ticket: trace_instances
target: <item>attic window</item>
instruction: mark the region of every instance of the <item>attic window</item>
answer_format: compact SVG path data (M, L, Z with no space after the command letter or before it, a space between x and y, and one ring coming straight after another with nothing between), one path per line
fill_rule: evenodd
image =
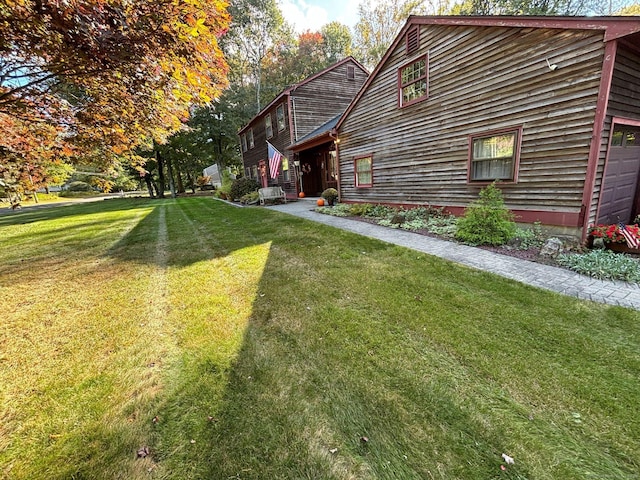
M423 100L428 97L428 59L426 55L404 65L398 69L399 107L403 107Z
M408 55L418 50L419 46L419 29L417 25L408 31L406 35L406 52Z
M347 79L350 80L355 80L355 67L352 65L347 65Z

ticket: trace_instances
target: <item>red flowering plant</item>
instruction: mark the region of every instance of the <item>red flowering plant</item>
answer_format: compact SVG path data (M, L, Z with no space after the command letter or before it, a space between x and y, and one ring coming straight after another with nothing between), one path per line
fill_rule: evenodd
M589 227L588 234L594 238L601 238L606 243L620 243L625 244L626 242L625 238L621 232L619 224L600 224ZM640 240L640 227L636 224L634 225L626 225L626 229L634 236Z

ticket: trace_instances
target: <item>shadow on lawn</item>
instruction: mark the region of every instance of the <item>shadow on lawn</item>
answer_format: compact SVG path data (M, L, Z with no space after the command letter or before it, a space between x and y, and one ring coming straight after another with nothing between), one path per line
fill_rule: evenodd
M169 478L232 478L253 479L280 478L528 478L526 464L502 473L500 455L512 445L512 434L503 425L515 425L514 430L533 428L519 405L510 404L500 386L490 392L498 414L483 416L474 411L473 391L466 396L460 395L475 367L431 345L422 325L414 325L409 314L406 319L386 318L387 310L376 316L368 313L385 285L367 291L367 284L384 278L386 267L394 268L394 255L401 266L406 251L391 245L265 209L232 207L211 198L109 203L113 209L154 208L108 249L104 257L113 261L157 266L171 274L199 266L209 270L217 260L242 280L241 252L264 246L268 251L255 287L238 347L231 352L208 341L186 346L179 330L175 333L183 353L177 360L171 383L154 398L145 399L147 410L140 418L150 429L152 458ZM436 298L419 300L400 277L391 285L406 303L422 310L444 293L437 284L440 274L450 284L443 288L481 289L486 275L433 260L424 260L426 273L417 280L422 290ZM115 438L94 440L109 449L108 457L131 455L121 433ZM213 302L221 286L214 283L202 285L193 277L192 286L203 290L196 302ZM231 287L224 291L232 311L245 291ZM223 316L204 323L202 337L225 321ZM87 478L96 478L88 461L76 469ZM461 289L452 308L469 309ZM552 294L529 291L531 298L554 298ZM176 295L187 285L172 284ZM371 276L355 277L360 267ZM191 319L186 313L181 319L188 328ZM488 285L486 295L500 296ZM376 263L376 256L387 256L386 262ZM495 417L511 415L511 423ZM91 211L92 206L78 206L79 210ZM149 421L156 415L162 420L156 424ZM504 279L501 286L513 285ZM458 377L448 374L458 369Z
M397 355L414 355L416 363L422 360L415 350L385 352L381 357L371 358L369 340L359 333L359 322L369 322L366 318L350 318L352 306L344 308L344 324L336 325L322 314L328 298L343 303L347 287L338 279L343 262L353 268L365 254L371 256L397 247L260 208L238 209L213 200L179 201L159 205L109 253L118 259L180 269L260 245L269 244L269 253L257 286L239 350L233 356L233 363L210 352L193 352L183 366L185 379L193 379L158 398L157 413L164 420L157 428L155 449L161 466L174 474L189 464L195 478L428 478L442 468L442 455L446 456L448 474L460 478L500 476L500 453L508 433L496 428L487 428L474 421L444 379L433 379L417 385L400 368L388 369ZM379 334L393 345L399 338L390 335L382 321ZM432 438L437 438L457 447L448 450ZM184 448L188 438L195 438L190 448ZM216 285L209 286L212 297L216 292ZM330 316L341 318L340 308ZM166 249L166 256L157 255L158 250ZM368 368L379 362L380 370Z

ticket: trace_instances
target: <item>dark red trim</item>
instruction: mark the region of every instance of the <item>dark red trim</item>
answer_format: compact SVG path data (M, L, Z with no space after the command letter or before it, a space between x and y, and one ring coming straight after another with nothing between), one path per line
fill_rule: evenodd
M331 142L334 140L331 136L329 131L326 132L311 139L306 142L297 144L294 146L290 146L291 151L296 153L327 143Z
M613 41L605 44L605 47L601 78L595 115L594 124L585 179L582 202L584 218L580 219L583 229L583 242L586 238L586 234L589 221L589 217L588 213L591 209L594 193L596 176L603 131L615 64L615 60L617 48L617 41Z
M398 67L397 72L398 105L399 108L403 108L426 100L429 96L429 58L428 53L414 58ZM407 67L416 63L424 58L425 62L425 76L403 85L402 80L402 70ZM423 77L426 81L426 90L425 95L403 104L403 96L402 91L403 87L419 82Z
M635 17L572 17L550 16L423 16L410 16L408 22L420 24L436 25L476 26L499 27L540 28L574 30L601 30L605 32L605 42L636 33L640 31L640 21Z
M640 119L634 119L622 117L613 117L612 120L612 127L611 129L613 133L613 125L622 125L640 127Z
M523 223L532 223L539 222L544 225L579 228L579 218L580 214L577 212L567 212L534 210L517 210L510 210L515 216L516 222ZM445 213L459 217L463 215L466 207L456 206L446 206L430 205L435 208L442 208ZM392 207L415 208L420 207L425 205L397 203L384 203L382 204ZM361 201L341 200L342 203L355 204L371 203L372 202Z
M498 180L498 184L513 184L517 183L518 177L522 138L523 126L517 126L508 128L489 131L476 134L472 134L468 135L468 154L467 177L467 184L472 185L487 185L493 182L484 180L473 180L471 177L471 172L473 149L473 138L483 138L508 133L516 133L515 149L514 156L513 175L511 179L502 180Z

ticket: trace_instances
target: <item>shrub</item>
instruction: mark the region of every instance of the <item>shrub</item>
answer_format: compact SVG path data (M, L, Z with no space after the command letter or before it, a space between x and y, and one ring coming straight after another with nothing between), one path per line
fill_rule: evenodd
M332 188L328 188L322 192L321 196L327 201L329 205L333 205L338 197L338 193L336 189Z
M257 204L259 200L259 195L257 191L253 191L255 192L251 192L244 195L240 198L240 202L243 204Z
M516 233L516 226L513 215L504 205L502 192L495 186L495 182L480 191L479 198L468 206L463 217L458 220L456 238L461 241L473 245L502 245L514 237Z
M545 241L545 238L540 223L536 221L531 228L517 228L515 235L511 243L518 249L523 250L527 250L531 248L535 248L542 247Z
M360 204L353 204L349 205L349 211L350 215L364 217L369 215L374 205L367 203L362 203Z
M223 170L221 175L222 177L221 182L221 186L216 189L215 194L218 198L233 200L231 193L232 180L230 174L227 170Z
M232 199L239 199L245 195L250 193L255 192L260 188L260 184L256 180L246 177L242 177L234 180L231 184L230 192L229 193Z
M67 187L67 190L71 192L89 192L93 190L91 186L89 183L81 181L74 181L70 183L69 183Z
M590 276L595 278L607 280L622 280L630 282L640 282L640 262L626 255L620 254L606 250L594 250L583 254L561 254L555 259L560 265L582 274Z
M393 216L397 211L395 208L384 205L377 204L371 207L366 215L367 217L380 219Z
M319 213L326 214L333 216L340 217L346 217L350 216L350 206L346 204L339 204L334 207L328 207L324 206L315 208L315 211Z

